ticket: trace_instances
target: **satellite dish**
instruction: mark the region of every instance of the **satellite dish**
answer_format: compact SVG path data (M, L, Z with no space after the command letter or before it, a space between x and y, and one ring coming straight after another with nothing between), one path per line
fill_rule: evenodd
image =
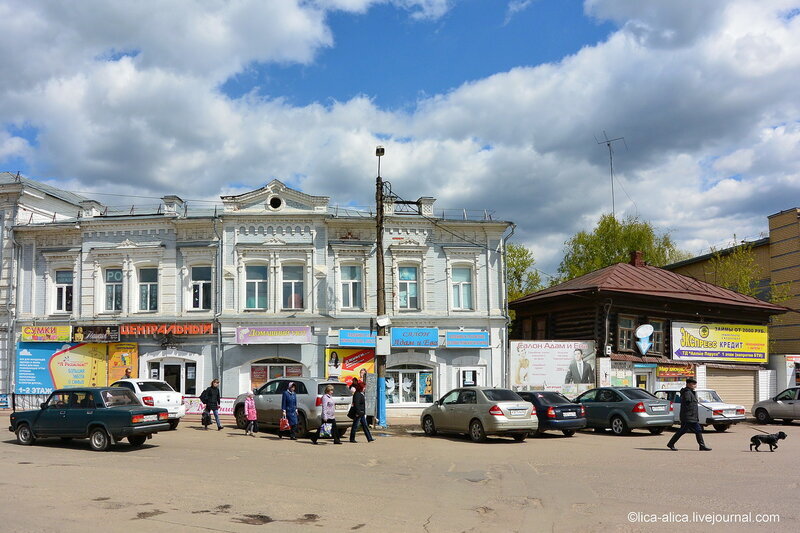
M649 324L644 324L640 326L635 330L635 336L638 338L646 338L651 336L654 330L653 326Z

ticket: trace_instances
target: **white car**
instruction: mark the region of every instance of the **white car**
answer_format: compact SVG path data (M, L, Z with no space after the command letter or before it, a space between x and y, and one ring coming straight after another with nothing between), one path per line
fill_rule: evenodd
M158 407L167 409L169 413L169 421L170 429L176 429L181 419L186 413L183 396L177 392L165 381L152 379L135 379L131 378L116 381L110 386L126 388L134 392L144 406Z
M712 425L717 432L724 432L732 425L745 420L745 406L724 403L716 392L710 389L695 389L699 401L698 410L699 423L704 426ZM656 397L673 402L674 412L674 420L679 423L681 406L679 390L662 390L654 392Z

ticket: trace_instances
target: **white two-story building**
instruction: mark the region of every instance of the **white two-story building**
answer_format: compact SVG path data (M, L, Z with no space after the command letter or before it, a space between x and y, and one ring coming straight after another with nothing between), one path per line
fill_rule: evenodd
M312 196L290 188L276 180L260 189L237 196L223 196L220 209L194 208L175 196L165 196L160 205L117 212L93 201L81 201L80 217L16 224L13 230L20 254L14 325L15 353L6 356L17 393L42 393L32 386L49 349L61 350L48 364L58 366L50 379L66 382L77 377L103 384L115 378L124 367L133 366L140 376L163 378L187 396L197 396L212 378L220 378L223 396L234 396L280 376L328 376L347 371L347 354L356 354L360 364L372 357L370 326L377 313L376 228L374 213L330 206L328 197ZM387 408L415 409L428 404L450 388L466 384L499 385L505 383L506 333L504 251L511 224L484 215L473 220L463 212L453 219L436 213L432 198L420 198L414 214L399 214L391 202L385 204L385 271L387 303L393 346L387 361ZM68 369L69 355L98 358L84 372Z

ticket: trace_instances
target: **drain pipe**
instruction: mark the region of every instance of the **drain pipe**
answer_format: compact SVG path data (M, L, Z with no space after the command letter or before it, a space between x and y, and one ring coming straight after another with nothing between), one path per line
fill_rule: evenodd
M16 397L15 393L16 347L15 339L16 335L17 309L16 301L19 274L17 266L19 263L19 256L21 249L15 237L15 227L17 220L19 206L17 201L14 205L12 221L9 230L9 239L12 245L11 263L9 273L9 285L6 303L6 313L9 318L7 334L7 343L6 352L8 360L8 365L9 373L6 381L8 389L11 394L12 404L12 409L15 410Z
M215 269L216 273L214 277L214 321L217 331L217 369L221 392L224 385L223 378L223 366L222 327L220 319L222 312L222 304L221 300L222 294L222 264L223 266L222 255L223 251L222 244L222 238L217 227L217 222L221 220L221 217L217 215L212 219L212 227L217 240L216 246Z
M511 232L506 236L501 239L502 245L502 250L501 254L503 278L502 291L504 304L505 334L502 343L502 353L503 375L504 381L503 386L509 386L510 382L509 337L510 318L509 314L507 280L507 241L514 235L516 228L516 224L511 223Z

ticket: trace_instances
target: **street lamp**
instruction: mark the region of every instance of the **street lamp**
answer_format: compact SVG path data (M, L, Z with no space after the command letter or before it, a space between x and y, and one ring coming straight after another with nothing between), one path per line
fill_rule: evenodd
M376 235L377 305L378 325L377 336L386 336L386 327L388 320L384 321L379 319L385 317L386 313L385 294L385 273L383 239L384 211L384 189L380 171L381 158L385 153L384 146L376 146L375 154L378 159L378 169L376 181ZM376 343L377 387L377 399L376 406L377 426L386 428L386 404L385 391L386 359L387 353L385 353L381 343Z

